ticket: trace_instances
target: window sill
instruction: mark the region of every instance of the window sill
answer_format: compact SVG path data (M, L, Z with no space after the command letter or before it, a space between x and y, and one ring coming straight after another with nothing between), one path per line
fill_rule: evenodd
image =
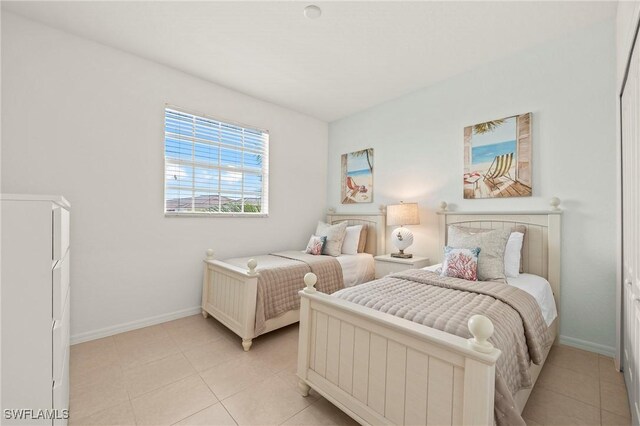
M267 218L270 216L267 214L258 214L236 213L179 213L165 212L164 216L168 218L186 217L211 218Z

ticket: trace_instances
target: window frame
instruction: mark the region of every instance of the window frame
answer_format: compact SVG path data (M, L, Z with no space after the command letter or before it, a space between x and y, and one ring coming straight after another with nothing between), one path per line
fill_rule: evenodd
M270 135L268 130L231 120L216 117L170 104L165 104L163 111L163 126L162 130L163 138L163 211L165 217L201 217L252 218L269 218L269 161ZM166 178L169 162L167 156L167 142L166 119L168 110L180 114L185 114L206 120L212 120L220 123L266 134L266 140L261 154L263 157L260 175L262 179L261 198L261 210L267 211L256 212L239 212L187 211L183 212L177 211L167 211L167 197L168 187ZM195 174L195 167L203 168L204 164L192 158L192 161L180 160L171 163L175 164L181 162L193 166ZM225 145L221 140L216 145L221 148L231 149L241 153L245 152L244 147L240 150L230 145ZM219 164L214 168L221 171L233 171L233 167ZM257 154L258 150L248 149L246 152ZM193 144L197 138L193 136L184 139L193 139ZM198 190L192 185L191 192ZM242 192L242 201L244 206L244 192ZM221 196L220 189L216 195Z

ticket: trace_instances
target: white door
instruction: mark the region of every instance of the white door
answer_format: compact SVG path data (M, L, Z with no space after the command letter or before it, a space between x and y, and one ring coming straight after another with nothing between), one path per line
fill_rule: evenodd
M640 187L639 183L640 151L639 144L640 136L640 55L637 44L631 59L630 66L621 101L622 117L622 203L623 283L622 295L623 299L623 347L622 362L630 401L630 405L635 425L640 419L640 381L638 380L640 357L640 275L637 271L640 267L639 232L640 232L639 195Z

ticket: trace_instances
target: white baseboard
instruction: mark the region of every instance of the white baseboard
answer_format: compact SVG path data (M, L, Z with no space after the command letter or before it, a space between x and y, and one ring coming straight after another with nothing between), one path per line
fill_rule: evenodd
M201 313L202 308L199 306L173 312L130 322L83 333L72 335L70 339L72 345L97 339L110 336L124 332L146 327L181 318Z
M561 335L559 338L559 342L565 345L570 346L588 351L597 353L611 357L615 357L615 348L571 337Z

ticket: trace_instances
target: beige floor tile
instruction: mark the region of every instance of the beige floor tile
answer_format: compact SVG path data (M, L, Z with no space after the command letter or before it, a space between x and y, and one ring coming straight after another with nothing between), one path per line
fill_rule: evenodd
M559 393L596 407L600 407L599 382L597 376L588 375L552 364L545 365L536 385Z
M523 412L523 417L539 424L544 425L600 425L600 409L542 387L536 386L531 395Z
M255 339L252 349L246 354L242 349L240 339L213 319L194 315L171 322L73 346L71 350L71 367L70 424L102 425L153 424L234 425L234 420L241 424L354 424L350 418L313 391L305 399L297 391L297 353L298 325L286 327ZM528 425L589 425L593 424L626 425L631 422L622 374L614 372L612 359L559 345L553 349L523 414Z
M598 376L598 354L562 345L554 345L550 352L545 365L551 364L592 376Z
M600 384L602 409L620 416L630 417L630 413L625 385L611 383L603 381Z
M166 327L181 327L201 322L205 322L211 320L212 318L205 319L201 314L195 314L188 316L184 317L174 320L163 323L162 325Z
M158 338L159 337L163 338L167 336L167 334L163 324L158 324L151 326L145 327L118 334L113 336L117 345L130 342L135 342Z
M119 364L119 360L114 337L107 337L71 346L70 351L70 374L83 374L95 370L99 370Z
M325 425L356 426L359 424L346 414L322 397L321 399L295 415L282 424L285 425Z
M184 352L184 354L196 370L200 372L206 370L226 361L245 355L241 345L235 345L227 339L222 339L206 343Z
M248 388L226 399L222 403L239 425L275 425L281 423L308 406L311 402L299 394L287 383L278 377L274 376L266 380Z
M631 419L626 417L617 415L618 414L611 413L605 410L601 410L601 418L602 426L631 426Z
M236 422L232 418L221 403L217 403L175 424L177 425L184 426L235 426Z
M599 358L599 376L601 381L604 381L619 384L624 384L624 377L622 372L616 370L613 359L611 358L600 355Z
M254 384L262 381L275 373L263 364L247 357L245 353L238 357L217 365L201 373L203 379L214 393L218 399L222 400Z
M73 361L71 361L70 374L70 388L82 388L90 386L100 386L100 384L106 381L112 381L117 380L121 381L124 377L122 369L119 364L108 364L101 368L93 369L95 368L87 369L73 368Z
M130 401L125 402L98 412L92 415L75 420L75 417L72 417L69 422L70 425L87 426L95 425L98 426L128 426L135 425L135 418Z
M181 352L159 360L126 370L124 376L125 382L130 398L134 398L148 392L179 380L196 373L195 369L191 365Z
M181 350L185 351L208 342L215 341L224 338L225 334L221 329L223 326L212 318L205 319L200 315L196 315L163 324L168 333Z
M298 340L291 338L287 338L286 334L279 339L266 339L260 340L260 338L254 340L254 344L248 354L251 357L264 363L271 369L277 372L284 370L293 364L297 364Z
M124 369L133 368L147 363L153 361L161 359L173 354L180 352L179 348L173 341L162 325L154 326L132 331L114 336L120 361Z
M188 417L217 402L216 398L199 376L193 375L174 383L150 392L131 400L138 425L170 425Z
M70 387L70 415L77 419L85 417L127 401L129 397L124 382L123 378L118 376L111 379L106 379L98 383L82 387Z

